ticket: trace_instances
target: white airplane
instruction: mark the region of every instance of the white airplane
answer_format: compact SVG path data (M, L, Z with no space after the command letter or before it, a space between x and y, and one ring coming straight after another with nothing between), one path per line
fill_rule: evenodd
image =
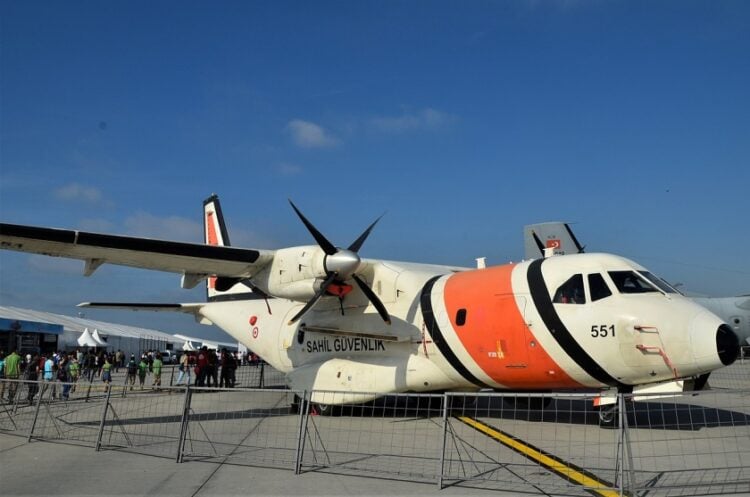
M204 200L205 245L0 223L0 248L81 259L87 276L106 263L180 273L185 289L207 280L207 303L157 304L88 303L82 305L189 313L203 323L217 325L284 374L292 390L313 391L312 401L331 404L366 401L395 392L472 391L483 389L520 391L601 390L636 392L667 383L683 386L682 379L702 377L735 361L739 342L731 328L715 315L687 299L635 262L611 254L572 254L486 268L463 268L359 258L358 252L378 220L345 249L335 246L292 204L317 244L271 250L260 250L231 247L217 196ZM323 391L337 391L335 398Z
M561 255L573 253L583 253L585 248L579 242L568 224L560 222L548 222L524 226L525 257L529 259L538 258L551 250L555 255ZM730 297L704 297L688 296L691 300L703 306L721 318L725 323L729 324L737 336L742 346L750 346L750 294Z

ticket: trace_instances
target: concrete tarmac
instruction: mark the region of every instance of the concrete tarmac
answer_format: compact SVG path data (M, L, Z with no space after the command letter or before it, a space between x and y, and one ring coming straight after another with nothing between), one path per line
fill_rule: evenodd
M316 496L345 495L369 496L434 495L448 496L469 495L518 495L513 493L451 487L438 491L437 484L427 484L361 477L344 476L310 472L295 476L292 471L193 461L179 464L170 459L110 450L95 452L92 448L72 444L35 441L28 443L24 437L0 434L0 496L5 497L42 495L55 497L93 495L102 496L217 497L221 496L274 495Z

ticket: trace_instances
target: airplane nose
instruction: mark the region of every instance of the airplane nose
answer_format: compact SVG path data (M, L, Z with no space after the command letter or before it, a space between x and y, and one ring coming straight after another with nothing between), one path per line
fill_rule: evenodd
M737 358L739 351L739 339L729 325L723 324L718 327L716 334L716 346L718 355L722 363L726 366L731 365Z

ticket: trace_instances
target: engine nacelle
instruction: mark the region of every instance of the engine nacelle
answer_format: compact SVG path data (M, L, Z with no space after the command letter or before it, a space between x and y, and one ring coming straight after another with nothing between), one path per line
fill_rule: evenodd
M326 272L324 263L326 255L319 246L300 246L277 250L272 264L257 275L253 276L253 282L262 290L272 296L300 301L306 301L313 297L326 277Z

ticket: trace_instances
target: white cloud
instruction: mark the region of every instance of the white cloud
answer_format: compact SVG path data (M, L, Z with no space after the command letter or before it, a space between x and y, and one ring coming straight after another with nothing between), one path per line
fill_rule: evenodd
M298 119L294 119L288 123L286 129L290 134L293 141L297 146L304 148L322 148L335 146L339 143L338 139L332 135L322 127L314 123Z
M159 217L143 212L139 212L127 218L124 223L127 233L136 236L197 243L203 243L203 226L201 222L176 216Z
M426 108L422 110L414 112L406 112L399 116L376 117L369 120L369 125L373 128L379 131L395 133L399 133L417 130L430 129L435 129L445 125L453 119L453 116L431 108Z
M303 172L303 168L295 164L286 162L283 162L277 165L276 169L281 175L286 176L295 176L300 174Z
M99 204L103 203L104 197L102 193L98 188L82 185L78 183L71 183L55 190L54 194L56 198L66 201L75 201L93 204Z

